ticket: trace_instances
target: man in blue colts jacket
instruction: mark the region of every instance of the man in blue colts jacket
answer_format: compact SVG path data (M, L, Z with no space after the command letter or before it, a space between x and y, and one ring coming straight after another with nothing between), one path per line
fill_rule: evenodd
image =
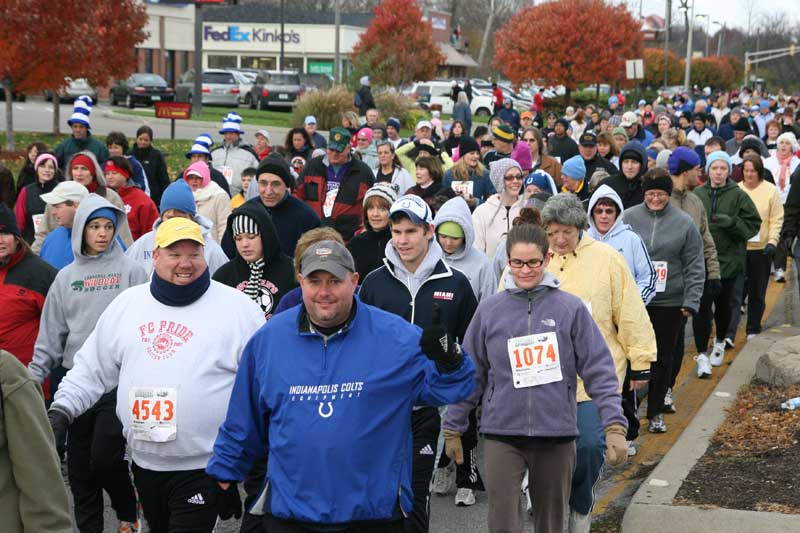
M224 488L245 478L255 460L268 454L267 480L250 513L263 515L265 530L275 533L339 530L362 533L402 533L404 515L412 509L411 473L412 439L410 420L414 404L439 405L456 403L467 398L474 389L474 365L444 328L435 308L430 325L423 330L397 316L368 305L354 296L358 280L352 256L342 244L325 240L310 246L303 256L299 278L304 303L276 316L255 334L243 352L226 419L219 432L206 472Z

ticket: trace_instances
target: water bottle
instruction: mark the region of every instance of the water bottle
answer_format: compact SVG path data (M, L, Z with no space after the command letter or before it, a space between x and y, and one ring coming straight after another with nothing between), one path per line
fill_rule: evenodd
M797 397L789 399L781 404L781 408L785 410L794 410L800 408L800 397Z

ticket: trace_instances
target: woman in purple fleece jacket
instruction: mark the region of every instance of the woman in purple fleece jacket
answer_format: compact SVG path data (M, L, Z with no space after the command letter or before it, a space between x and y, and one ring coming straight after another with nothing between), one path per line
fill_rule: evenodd
M513 286L481 302L466 333L463 346L475 363L477 388L469 400L449 407L444 426L447 455L457 461L463 457L460 434L467 429L469 412L482 400L481 430L485 438L485 478L489 501L488 531L522 532L519 486L527 470L532 493L536 533L562 532L576 458L575 441L577 435L576 377L580 376L598 407L606 435L607 462L615 466L627 458L626 423L617 389L618 383L611 354L588 310L580 299L559 289L559 281L545 271L549 260L547 235L539 225L525 223L516 226L509 232L506 246ZM512 321L509 317L527 318Z

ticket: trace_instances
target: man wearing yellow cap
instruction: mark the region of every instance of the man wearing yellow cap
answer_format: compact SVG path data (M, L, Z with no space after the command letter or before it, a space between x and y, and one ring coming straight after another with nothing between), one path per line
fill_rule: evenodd
M204 242L200 226L190 219L172 218L159 225L154 238L154 270L150 283L130 288L119 295L100 316L92 333L75 356L73 368L63 380L48 415L57 439L68 431L69 425L103 395L116 389L118 416L131 451L133 478L152 533L177 530L211 532L218 518L241 517L241 504L236 485L224 490L204 472L219 427L223 421L244 345L265 320L260 308L242 292L211 280L203 252Z

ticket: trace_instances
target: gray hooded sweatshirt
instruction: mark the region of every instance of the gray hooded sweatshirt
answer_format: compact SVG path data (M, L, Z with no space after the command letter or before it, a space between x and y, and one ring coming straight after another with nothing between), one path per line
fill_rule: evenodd
M217 269L230 261L212 235L213 224L211 220L197 213L192 219L200 226L205 243L204 250L204 256L209 268L209 273L212 277ZM128 248L126 255L144 268L148 276L152 274L153 268L154 234L163 220L160 216L153 225L153 230L143 235Z
M116 296L128 288L146 282L148 277L143 268L130 259L126 257L115 235L106 251L96 256L84 255L82 248L84 228L88 218L96 209L111 208L117 215L116 227L117 231L127 221L125 212L96 194L90 194L80 205L75 215L71 241L75 261L58 273L45 301L38 335L34 348L33 359L28 368L40 384L59 363L69 370L73 365L73 357L93 330L101 314Z
M463 272L469 280L478 302L496 292L498 283L489 258L474 246L475 234L470 210L463 197L457 196L445 202L436 215L434 222L436 230L445 222L453 222L459 225L464 233L464 246L452 254L443 253L443 259L448 265Z

